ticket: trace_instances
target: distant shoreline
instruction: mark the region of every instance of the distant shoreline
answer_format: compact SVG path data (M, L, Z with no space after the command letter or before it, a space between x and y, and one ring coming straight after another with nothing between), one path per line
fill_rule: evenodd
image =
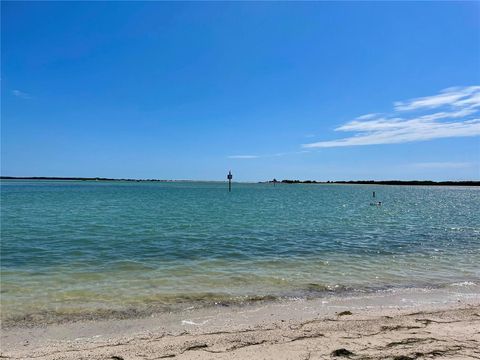
M371 180L332 181L300 180L292 180L286 179L274 182L279 184L347 184L370 185L403 185L434 186L480 186L480 181L441 181L419 180L401 181L403 180L383 180L379 181ZM156 179L140 179L118 178L85 177L26 177L0 176L0 180L50 180L73 181L113 181L136 182L224 182L220 180L203 180L178 180ZM275 183L272 181L265 181L263 182L255 182L258 183Z
M112 178L90 177L20 177L4 176L0 176L0 180L51 180L74 181L120 181L143 182L195 182L195 180L175 180L153 179L139 179L117 178Z
M326 181L321 182L308 180L304 181L294 180L283 180L276 183L295 184L346 184L369 185L408 185L431 186L480 186L480 181L440 181L440 182L425 180L413 180L409 181L393 180L386 180L382 181L368 180L344 181ZM273 183L270 180L269 183Z

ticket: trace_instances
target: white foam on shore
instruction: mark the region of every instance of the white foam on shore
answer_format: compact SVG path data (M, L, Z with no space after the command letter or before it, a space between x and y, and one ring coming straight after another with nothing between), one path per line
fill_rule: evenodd
M475 286L476 284L476 283L469 281L465 281L463 282L453 283L449 285L451 286L455 286L459 287L470 286Z
M187 320L182 320L181 323L183 325L191 325L200 326L204 325L209 321L207 320L202 321L204 322L198 323L193 322L195 321Z
M99 341L94 336L102 333L102 339L113 337L130 337L146 331L152 331L162 334L181 334L185 332L222 331L226 328L236 330L277 323L306 321L312 319L323 319L335 317L342 311L350 311L355 315L372 315L389 314L393 311L432 311L443 309L471 306L478 306L480 302L480 291L476 285L435 289L402 289L364 294L357 296L332 296L302 301L283 301L267 303L256 303L243 306L217 307L208 307L188 310L189 319L184 311L158 313L153 317L125 319L95 320L88 320L69 323L41 325L30 327L27 333L23 327L13 327L9 329L3 329L0 339L3 345L12 348L17 346L23 348L23 342L28 341L31 346L39 346L50 341L74 341L84 337L86 341Z

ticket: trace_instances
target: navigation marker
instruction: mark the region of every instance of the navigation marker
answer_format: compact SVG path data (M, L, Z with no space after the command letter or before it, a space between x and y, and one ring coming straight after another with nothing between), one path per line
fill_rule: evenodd
M229 192L231 192L231 183L233 176L231 172L230 170L227 176L228 181L229 185Z

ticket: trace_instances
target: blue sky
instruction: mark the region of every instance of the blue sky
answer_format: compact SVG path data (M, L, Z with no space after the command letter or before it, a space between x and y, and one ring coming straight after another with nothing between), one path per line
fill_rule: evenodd
M223 180L231 168L235 180L298 179L335 180L364 179L418 179L451 180L480 179L480 2L375 2L239 3L97 2L2 2L1 23L1 174L13 176L86 176L142 178Z

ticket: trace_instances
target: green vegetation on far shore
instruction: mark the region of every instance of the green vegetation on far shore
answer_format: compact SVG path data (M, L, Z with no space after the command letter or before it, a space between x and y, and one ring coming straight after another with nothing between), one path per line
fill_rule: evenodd
M480 181L440 181L440 182L425 180L414 180L410 181L394 180L384 180L380 181L370 180L343 181L324 181L320 182L313 180L299 181L301 180L282 180L281 183L290 184L355 184L378 185L417 185L444 186L480 186ZM272 183L274 181L268 181Z
M275 180L263 182L260 183L304 184L353 184L376 185L411 185L434 186L480 186L480 181L440 181L440 182L425 180L414 180L410 181L394 180L381 180L383 181L369 180L341 181L337 181L293 180L286 179L279 181ZM118 181L141 182L168 182L191 181L193 180L173 180L151 179L123 179L91 177L88 178L84 177L24 177L0 176L0 180L53 180L76 181Z

